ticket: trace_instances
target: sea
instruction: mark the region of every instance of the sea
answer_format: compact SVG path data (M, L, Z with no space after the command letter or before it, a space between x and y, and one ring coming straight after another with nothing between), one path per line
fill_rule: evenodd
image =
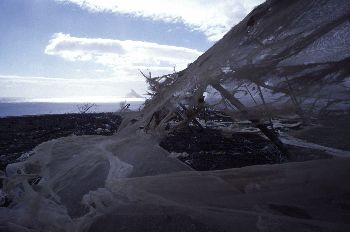
M8 98L0 98L0 117L21 116L38 115L57 114L80 113L82 109L86 104L93 105L86 113L118 112L120 108L127 104L130 104L129 109L132 110L139 110L143 105L145 99L141 98L114 98L106 100L104 99L89 99L89 101L84 101L84 99L30 99Z

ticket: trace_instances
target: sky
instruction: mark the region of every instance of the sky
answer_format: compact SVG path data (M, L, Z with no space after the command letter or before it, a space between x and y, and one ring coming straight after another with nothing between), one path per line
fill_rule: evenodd
M174 1L156 0L0 0L0 98L7 98L11 97L31 99L69 98L100 97L124 97L133 89L140 94L146 93L147 86L139 70L152 73L152 76L156 76L182 70L210 47L243 18L256 6L261 4L264 0L178 0Z

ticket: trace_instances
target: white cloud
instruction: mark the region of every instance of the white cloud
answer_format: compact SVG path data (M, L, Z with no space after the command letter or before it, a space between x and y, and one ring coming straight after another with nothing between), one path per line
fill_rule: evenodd
M61 2L74 3L85 9L95 12L110 12L131 15L137 17L147 18L167 22L181 22L192 29L203 32L211 41L217 41L234 25L244 18L253 8L255 6L265 1L266 0L178 0L174 1L158 0L55 0Z
M202 53L196 50L182 47L172 46L140 41L103 39L99 38L82 38L74 37L68 34L56 33L49 42L45 49L45 54L58 56L69 61L78 61L93 62L102 65L106 68L113 70L114 74L121 78L132 79L135 74L139 76L138 69L150 69L156 75L160 75L171 72L175 66L179 69L186 68L187 64L192 62Z

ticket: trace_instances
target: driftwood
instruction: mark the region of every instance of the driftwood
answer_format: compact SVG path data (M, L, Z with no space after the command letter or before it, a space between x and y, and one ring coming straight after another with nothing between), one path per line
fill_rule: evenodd
M288 151L284 145L278 137L277 133L273 130L273 128L269 129L262 121L254 116L252 116L244 105L224 88L223 88L220 84L216 83L211 85L225 98L234 106L250 121L251 121L254 126L260 129L260 131L276 145L280 151L284 153L289 158L290 156Z
M186 114L186 119L185 117L186 122L192 121L195 125L201 129L203 129L203 126L197 121L196 117L198 114L202 109L203 108L199 107L193 110L188 110L186 106L180 103L180 107L184 110Z

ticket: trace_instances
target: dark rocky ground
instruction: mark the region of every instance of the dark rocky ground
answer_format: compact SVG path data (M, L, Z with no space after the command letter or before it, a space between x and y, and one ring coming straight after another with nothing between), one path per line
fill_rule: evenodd
M0 118L0 170L4 169L8 163L16 162L16 159L22 155L23 153L31 151L34 147L41 143L49 140L67 136L74 134L77 135L91 135L96 134L107 135L111 135L117 131L117 129L121 122L121 116L111 113L90 113L88 114L71 114L49 115L15 117Z
M182 153L182 155L179 154L178 158L196 170L202 171L207 170L214 170L232 168L261 164L268 164L279 163L285 160L285 157L271 142L257 134L251 133L233 133L230 135L223 135L219 130L213 129L206 129L200 130L192 128L191 131L187 128L183 130L175 132L161 142L160 146L171 152L178 153Z
M173 132L159 144L162 147L196 170L212 170L232 168L261 164L273 164L287 161L285 155L280 152L271 142L258 133L240 132L222 132L214 128L209 128L199 129L195 127L188 127ZM23 154L30 151L36 146L41 143L49 140L74 134L77 135L91 135L96 134L109 136L115 134L122 120L121 116L111 113L90 113L88 114L68 114L14 117L0 118L0 170L4 170L7 164L17 162L19 157ZM312 149L287 146L292 156L292 161L303 161L312 159L327 158L331 157L322 151L316 151ZM299 137L312 142L319 142L312 138L323 133L324 145L327 141L327 136L331 137L330 133L331 129L324 126L317 126L305 130L298 127L291 132ZM213 114L208 117L213 123L234 123L222 114L217 115ZM338 136L338 138L330 139L341 144L340 148L350 145L342 136ZM349 115L340 119L332 118L331 121L341 122L347 125ZM337 129L340 134L348 133L346 127L341 127ZM331 126L330 122L325 121L326 125Z

